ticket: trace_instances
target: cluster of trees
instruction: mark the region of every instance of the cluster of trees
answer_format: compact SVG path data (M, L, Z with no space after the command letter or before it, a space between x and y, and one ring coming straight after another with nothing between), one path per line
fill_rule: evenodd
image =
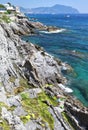
M1 4L0 3L0 8L3 9L5 9L5 6Z

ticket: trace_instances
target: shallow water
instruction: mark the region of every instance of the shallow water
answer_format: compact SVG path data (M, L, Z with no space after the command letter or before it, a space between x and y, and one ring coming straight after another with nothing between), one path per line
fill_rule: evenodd
M74 95L79 99L81 100L84 105L88 106L88 15L86 14L82 14L78 15L70 15L70 17L68 17L65 15L28 15L29 17L38 19L38 21L42 22L47 25L52 25L60 27L67 30L57 33L51 33L51 34L40 32L39 35L32 36L28 37L24 37L24 40L29 40L33 43L35 44L35 43L43 47L49 53L53 55L58 58L62 59L62 61L66 62L71 65L74 69L74 72L75 73L66 75L67 78L69 79L68 86L74 90L73 95Z

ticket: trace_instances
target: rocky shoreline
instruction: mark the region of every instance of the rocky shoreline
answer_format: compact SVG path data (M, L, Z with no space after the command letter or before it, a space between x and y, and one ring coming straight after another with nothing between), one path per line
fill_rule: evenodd
M87 121L88 123L88 109L84 107L81 103L72 97L66 92L61 89L61 85L65 85L67 83L67 79L63 76L61 71L64 69L66 71L72 71L72 68L68 65L64 63L59 59L58 60L56 59L52 56L47 53L40 47L31 43L26 42L21 39L20 36L25 35L30 35L34 34L36 29L43 30L47 30L48 27L39 22L35 22L29 21L24 15L23 17L19 15L20 16L14 16L15 20L9 23L1 22L0 25L0 81L0 129L3 130L59 130L87 130L88 128Z

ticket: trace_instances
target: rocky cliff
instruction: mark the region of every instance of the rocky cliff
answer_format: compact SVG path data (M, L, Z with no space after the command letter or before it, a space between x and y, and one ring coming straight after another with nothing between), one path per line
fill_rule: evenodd
M35 29L47 29L47 27L40 23L35 23L30 21L24 16L18 15L20 16L14 16L15 20L8 23L7 23L3 21L0 23L0 129L3 130L71 130L75 129L86 130L88 129L87 123L88 119L88 112L86 108L82 107L83 109L78 110L78 106L77 102L75 106L72 101L73 101L72 97L69 98L64 88L63 87L67 82L66 78L62 75L61 70L65 68L65 71L71 70L70 66L66 64L61 62L61 60L57 59L47 53L40 47L31 43L26 42L21 39L20 36L25 35L33 34L35 33ZM81 117L85 118L85 123ZM70 117L72 121L72 124L69 120Z

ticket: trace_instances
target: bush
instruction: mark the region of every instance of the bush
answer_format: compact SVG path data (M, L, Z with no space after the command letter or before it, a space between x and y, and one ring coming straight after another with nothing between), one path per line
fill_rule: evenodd
M10 18L6 15L3 15L2 18L3 21L7 23L10 23L11 22Z
M11 11L9 10L7 10L7 14L11 14Z

